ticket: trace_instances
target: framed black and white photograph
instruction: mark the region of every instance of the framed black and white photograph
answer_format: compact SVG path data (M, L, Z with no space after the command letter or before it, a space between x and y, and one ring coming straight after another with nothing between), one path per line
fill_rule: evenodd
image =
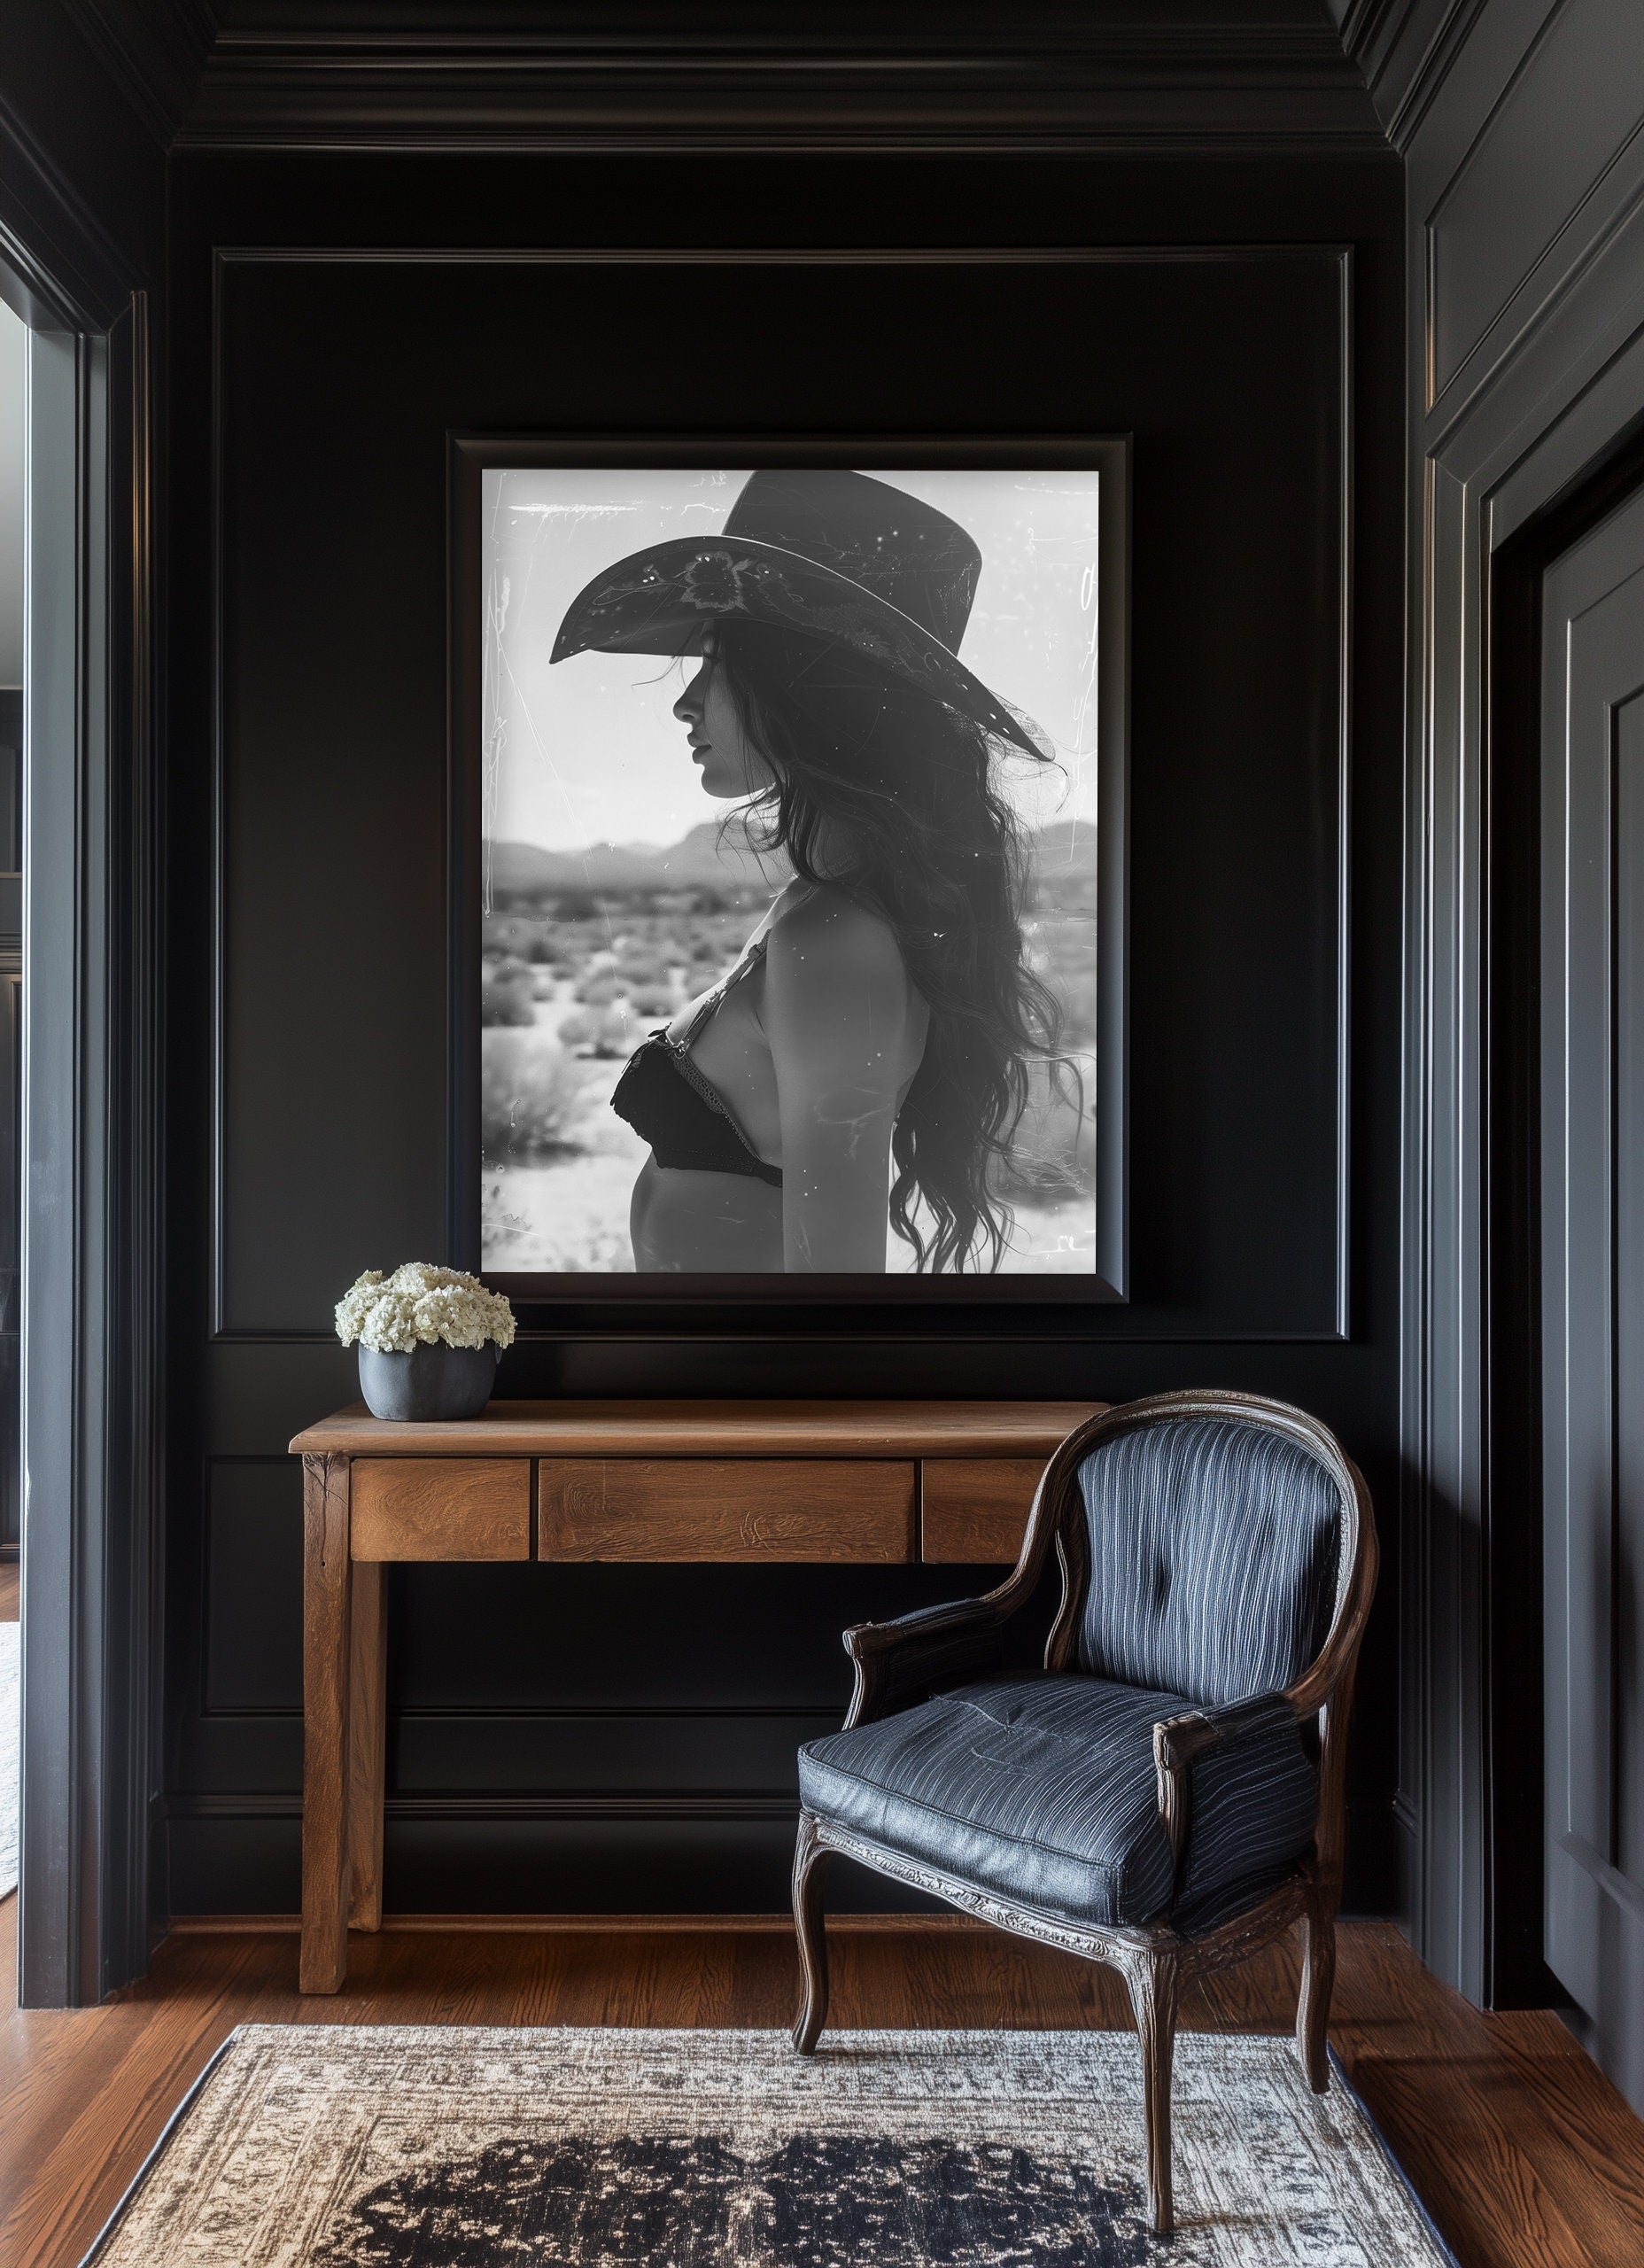
M822 1293L1109 1299L1123 1296L1127 447L1120 439L1051 444L871 445L610 447L463 439L454 450L453 1203L459 1241L488 1278L522 1295Z

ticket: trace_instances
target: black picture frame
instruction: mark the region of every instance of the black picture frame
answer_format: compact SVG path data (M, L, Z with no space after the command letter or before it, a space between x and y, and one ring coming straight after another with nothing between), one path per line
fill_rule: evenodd
M526 1328L561 1321L567 1305L588 1308L606 1319L664 1311L677 1329L684 1310L772 1307L853 1309L1122 1303L1128 1298L1127 1014L1130 441L1128 436L778 436L741 432L688 435L449 435L448 516L449 694L448 1065L449 1247L455 1262L509 1297ZM480 1270L481 702L482 481L486 470L563 467L715 469L724 464L1097 470L1100 476L1097 750L1098 995L1096 1083L1096 1256L1090 1276L999 1276L523 1274Z

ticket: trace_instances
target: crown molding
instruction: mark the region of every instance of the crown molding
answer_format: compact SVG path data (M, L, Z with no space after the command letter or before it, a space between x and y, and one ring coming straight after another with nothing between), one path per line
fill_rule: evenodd
M1349 0L1341 25L1343 49L1362 73L1365 87L1389 141L1402 152L1409 147L1451 64L1486 0Z
M163 150L170 146L191 105L218 29L212 0L58 0L62 9Z
M462 7L428 0L220 0L208 57L174 133L177 145L447 150L576 148L897 149L1371 149L1384 138L1364 85L1321 0L1033 0L1012 11L982 0L709 0L683 33L679 7L626 0L577 8L557 0L481 0ZM77 10L144 14L141 0L72 0ZM207 0L163 0L198 28Z
M117 320L143 279L125 250L113 239L94 206L57 159L44 149L19 110L0 91L0 258L4 267L0 295L32 328L105 330Z

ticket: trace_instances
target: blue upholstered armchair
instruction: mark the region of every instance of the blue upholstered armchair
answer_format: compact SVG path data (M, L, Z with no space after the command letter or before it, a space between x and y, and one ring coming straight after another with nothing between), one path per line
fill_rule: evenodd
M1329 1430L1298 1410L1250 1395L1209 1391L1160 1395L1109 1410L1073 1432L1046 1466L1016 1570L990 1595L846 1632L857 1682L844 1730L803 1747L793 1899L806 1988L795 2046L809 2054L826 2016L826 1966L820 1893L822 1861L836 1850L1006 1929L1113 1965L1126 1978L1142 2044L1150 2203L1157 2232L1171 2233L1170 2075L1178 1992L1184 1978L1242 1960L1299 1922L1305 1936L1297 2040L1314 2089L1329 2086L1325 2047L1342 1860L1345 1719L1378 1560L1370 1503L1361 1479ZM1002 1674L1004 1627L1036 1590L1055 1548L1063 1588L1042 1673Z

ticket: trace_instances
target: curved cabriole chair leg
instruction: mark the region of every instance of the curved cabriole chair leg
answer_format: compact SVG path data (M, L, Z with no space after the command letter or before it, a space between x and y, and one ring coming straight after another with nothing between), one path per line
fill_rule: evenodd
M1124 1971L1137 2030L1143 2068L1149 2210L1155 2235L1167 2239L1174 2234L1171 2124L1171 2084L1179 1984L1177 1964L1173 1953L1159 1951L1139 1955Z
M1327 2036L1336 1960L1334 1917L1330 1900L1316 1891L1311 1894L1302 1921L1303 1955L1296 2031L1298 2051L1313 2092L1327 2093L1330 2083Z
M793 1872L793 1911L804 1989L803 2002L792 2035L796 2053L806 2055L813 2050L826 2017L828 2000L827 1954L822 1892L826 1863L832 1854L820 1842L813 1817L802 1812Z

